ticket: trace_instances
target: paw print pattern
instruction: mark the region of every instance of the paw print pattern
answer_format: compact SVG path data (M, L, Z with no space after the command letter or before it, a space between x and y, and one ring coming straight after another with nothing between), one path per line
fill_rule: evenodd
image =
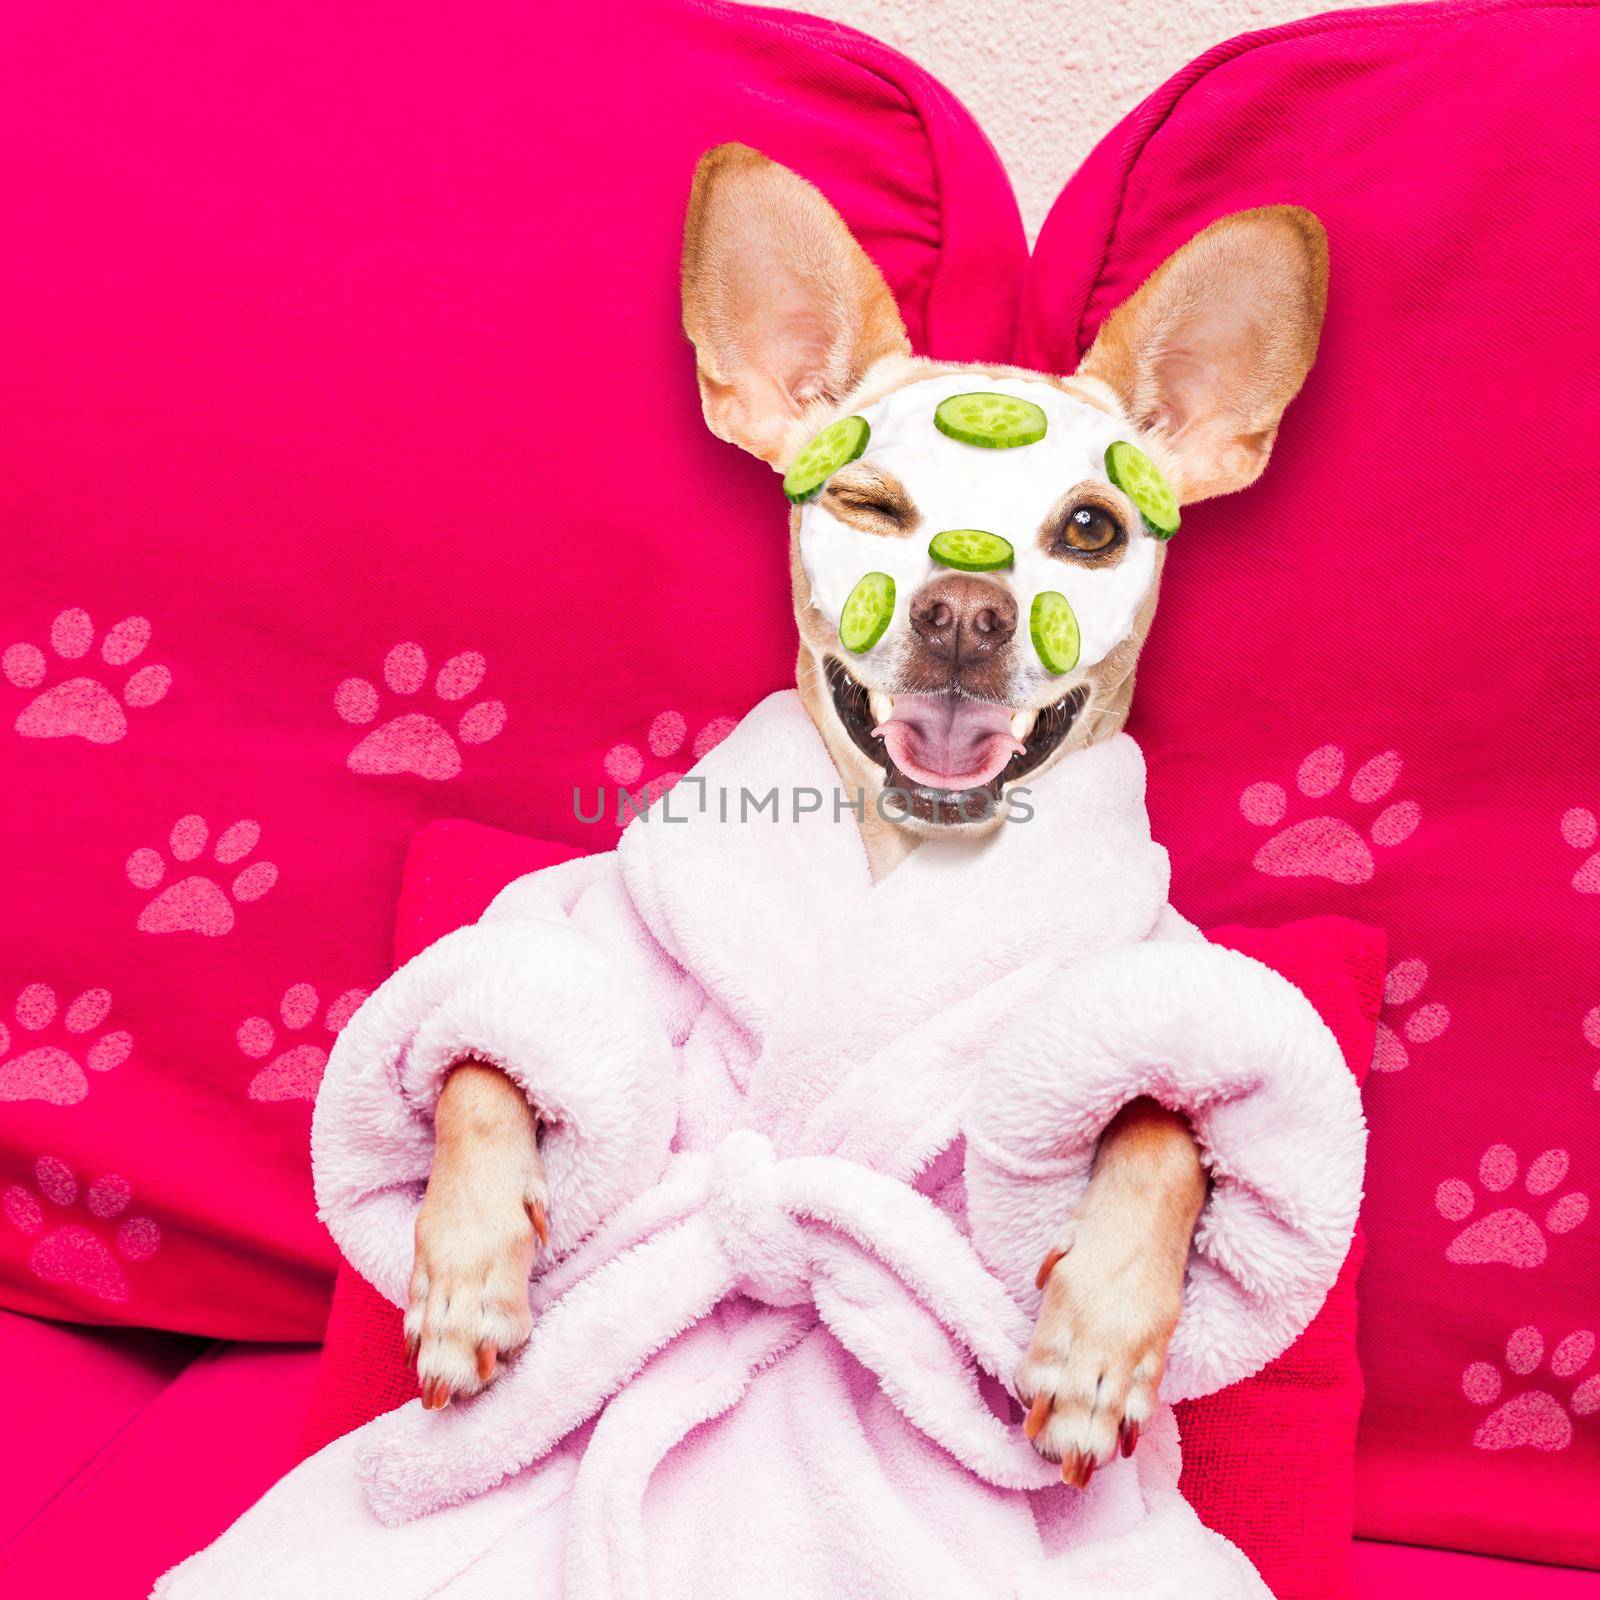
M643 777L647 763L645 754L634 744L625 741L613 745L604 758L604 772L612 782L652 803L679 782L688 766L701 759L725 739L736 725L736 719L724 716L709 720L689 742L687 720L678 711L663 711L653 719L647 731L646 744L650 755L659 763L667 763L667 769L650 778L640 790L633 788Z
M329 1056L329 1042L343 1029L368 994L364 989L349 989L329 1003L322 1022L328 1038L284 1039L285 1048L278 1050L279 1035L273 1023L260 1015L246 1018L237 1031L238 1048L249 1058L260 1060L270 1057L251 1079L248 1094L257 1101L314 1100ZM320 1002L318 993L312 985L304 983L291 986L283 996L278 1010L283 1027L289 1035L301 1034L314 1027Z
M196 932L213 937L230 933L235 923L234 902L249 903L267 894L277 882L278 868L272 862L258 861L236 873L227 892L208 872L197 871L168 884L144 906L137 920L138 929L147 933ZM211 855L217 868L232 867L254 852L260 838L260 825L254 820L240 820L225 830L217 840ZM170 833L170 850L173 861L185 865L196 862L208 844L209 828L202 817L193 814L180 818ZM155 889L167 874L167 863L158 850L143 848L135 850L126 861L128 881L141 890Z
M1412 835L1422 819L1418 802L1404 799L1387 805L1367 825L1365 836L1351 822L1331 815L1317 815L1300 821L1271 836L1256 852L1253 865L1262 874L1278 877L1320 877L1345 885L1365 883L1375 875L1376 863L1368 841L1384 848L1398 846ZM1346 764L1345 751L1331 743L1314 750L1300 763L1295 786L1306 800L1323 800L1343 782ZM1402 757L1390 750L1365 762L1351 777L1347 794L1359 805L1374 805L1392 792L1402 770ZM1288 814L1289 798L1283 786L1265 780L1251 785L1240 795L1239 808L1246 821L1261 827L1277 827Z
M58 1017L57 993L46 983L32 983L17 995L13 1011L17 1037L0 1021L0 1102L37 1101L55 1105L72 1105L84 1099L90 1086L87 1071L106 1072L119 1066L131 1055L133 1039L125 1029L96 1033L111 1011L112 997L106 989L84 990Z
M1600 838L1600 821L1593 810L1581 807L1574 807L1565 812L1561 820L1561 832L1566 843L1576 850L1589 853L1573 873L1572 886L1577 892L1587 894L1600 894L1600 851L1593 849Z
M1595 1006L1588 1011L1583 1018L1582 1029L1586 1042L1600 1051L1600 1006ZM1600 1091L1600 1070L1597 1070L1592 1085L1595 1090Z
M102 1301L119 1304L129 1301L131 1290L122 1264L146 1262L162 1246L161 1229L150 1217L126 1215L133 1194L126 1178L107 1173L89 1186L82 1200L89 1214L105 1223L121 1218L109 1240L93 1227L46 1212L35 1192L16 1184L0 1195L0 1210L14 1230L35 1240L28 1257L31 1270L43 1281L72 1286ZM39 1195L52 1207L66 1210L79 1201L79 1181L66 1163L53 1156L40 1156L33 1167Z
M1477 1218L1455 1235L1445 1251L1449 1262L1472 1265L1500 1263L1524 1269L1541 1265L1548 1256L1547 1235L1567 1234L1583 1224L1591 1206L1587 1194L1575 1191L1562 1194L1547 1205L1541 1223L1520 1204L1508 1204ZM1540 1203L1565 1182L1571 1162L1566 1149L1549 1149L1531 1162L1522 1183L1531 1204ZM1479 1164L1479 1185L1490 1195L1500 1195L1509 1190L1519 1174L1519 1159L1511 1147L1496 1143L1485 1152ZM1436 1210L1449 1222L1466 1222L1478 1205L1472 1186L1457 1178L1440 1183L1435 1195Z
M432 712L410 711L389 718L367 733L346 757L350 771L369 775L412 774L435 782L454 778L462 769L460 745L481 745L500 735L508 716L504 702L492 699L476 702L460 715L453 734ZM464 700L478 689L487 668L483 655L467 650L444 662L434 681L434 695L447 705ZM383 663L383 680L394 695L411 696L422 690L428 676L428 660L420 644L405 642L392 647ZM352 725L365 726L378 717L381 703L380 689L368 679L351 677L338 684L333 701L339 716Z
M1388 1072L1404 1071L1410 1060L1407 1044L1426 1044L1439 1037L1448 1027L1451 1019L1448 1006L1434 1002L1415 1006L1394 1026L1382 1019L1377 1023L1374 1062L1374 1070ZM1384 1005L1389 1008L1406 1007L1417 999L1428 982L1429 969L1425 961L1414 958L1396 963L1385 976Z
M1527 1447L1549 1452L1565 1450L1573 1440L1572 1416L1588 1416L1600 1409L1600 1375L1592 1375L1575 1385L1565 1403L1544 1388L1528 1388L1511 1397L1484 1418L1474 1434L1473 1445L1480 1450L1500 1450ZM1550 1355L1549 1372L1556 1379L1569 1380L1580 1375L1591 1363L1597 1343L1593 1330L1574 1330L1560 1341ZM1536 1326L1516 1328L1506 1344L1505 1366L1513 1374L1527 1379L1537 1370L1545 1355L1545 1338ZM1489 1362L1474 1362L1462 1374L1462 1392L1474 1406L1491 1406L1501 1397L1504 1385L1501 1372Z
M147 665L136 669L115 690L100 679L102 670L127 668L147 649L152 629L147 618L136 616L117 622L102 639L95 675L71 676L42 689L51 667L45 653L36 645L24 642L11 645L0 659L0 670L15 688L38 691L22 708L15 721L16 731L24 737L41 738L79 737L101 746L121 740L129 730L124 708L143 709L162 701L171 686L171 671L164 665ZM61 611L50 628L50 646L60 662L79 662L89 655L96 634L88 612L75 608Z

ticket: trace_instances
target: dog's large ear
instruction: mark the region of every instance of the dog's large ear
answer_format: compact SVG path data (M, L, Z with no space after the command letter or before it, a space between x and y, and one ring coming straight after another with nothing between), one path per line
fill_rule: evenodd
M1131 421L1158 436L1179 478L1174 490L1186 502L1234 491L1254 482L1266 464L1283 411L1299 390L1314 360L1325 309L1328 271L1326 235L1316 216L1301 208L1274 206L1221 217L1176 252L1105 322L1079 373L1103 381L1114 391Z
M698 381L710 430L771 462L778 462L808 401L840 399L884 355L910 352L907 336L885 281L832 207L810 183L747 146L727 143L708 151L697 165L688 207L682 269L683 324L696 349Z

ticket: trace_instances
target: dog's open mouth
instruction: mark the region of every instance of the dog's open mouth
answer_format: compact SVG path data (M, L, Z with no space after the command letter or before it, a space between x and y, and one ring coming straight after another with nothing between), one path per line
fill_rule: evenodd
M1081 685L1041 712L1025 712L953 692L892 697L867 689L835 658L829 658L826 670L834 707L854 744L885 771L886 788L905 794L910 812L922 820L946 824L980 821L992 814L1004 790L1041 765L1063 741L1088 697L1088 689Z

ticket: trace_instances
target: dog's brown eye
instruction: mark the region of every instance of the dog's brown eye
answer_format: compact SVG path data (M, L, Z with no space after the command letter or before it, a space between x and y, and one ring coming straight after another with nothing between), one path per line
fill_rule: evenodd
M1110 549L1123 538L1123 530L1119 522L1109 511L1097 505L1087 504L1074 508L1063 525L1063 532L1066 542L1071 548L1086 553L1099 553Z

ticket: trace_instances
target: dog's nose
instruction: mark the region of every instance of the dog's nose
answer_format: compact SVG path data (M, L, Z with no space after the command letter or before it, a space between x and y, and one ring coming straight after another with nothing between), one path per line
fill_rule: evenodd
M1017 604L1008 590L993 582L966 575L945 575L932 580L914 596L910 610L910 625L931 653L954 664L981 661L994 654L1013 637L1017 624Z

